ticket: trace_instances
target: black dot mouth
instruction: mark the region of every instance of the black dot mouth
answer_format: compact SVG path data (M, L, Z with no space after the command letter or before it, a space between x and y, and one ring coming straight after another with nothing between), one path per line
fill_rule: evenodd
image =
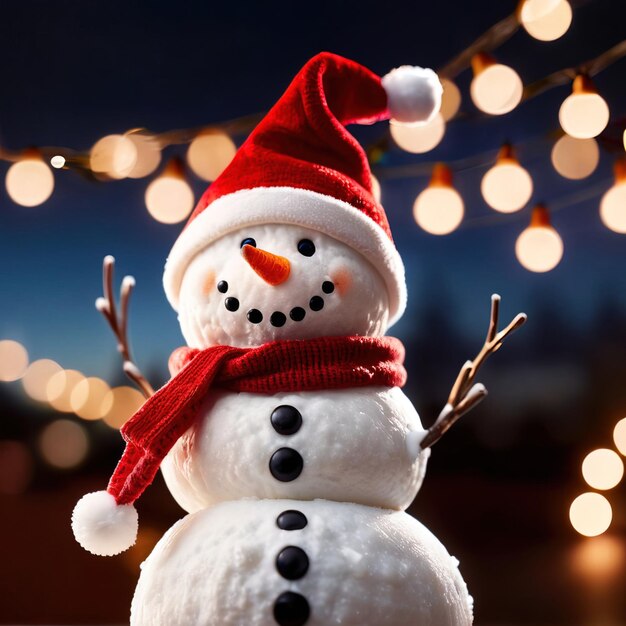
M270 317L270 322L272 326L278 327L282 327L286 322L286 318L285 314L279 311L275 311Z
M247 313L247 320L254 324L258 324L263 320L263 316L262 312L257 309L252 308L254 309L250 309Z
M275 327L281 327L285 325L287 321L287 316L281 311L274 311L269 318L270 324ZM315 295L310 298L308 305L309 309L314 312L320 312L324 307L325 303L324 298L320 295ZM264 318L264 314L258 309L252 308L247 311L246 316L249 322L256 325L260 324ZM307 312L304 307L296 306L289 311L289 318L295 322L300 322L304 320ZM240 307L240 301L236 298L231 296L224 299L224 305L227 310L231 312L236 312ZM327 280L322 283L321 289L324 294L332 294L335 290L335 286L333 282ZM228 283L221 279L217 284L217 290L221 293L226 293L229 287Z
M290 318L294 321L299 322L303 320L305 318L306 312L302 307L296 307L292 308L289 314Z

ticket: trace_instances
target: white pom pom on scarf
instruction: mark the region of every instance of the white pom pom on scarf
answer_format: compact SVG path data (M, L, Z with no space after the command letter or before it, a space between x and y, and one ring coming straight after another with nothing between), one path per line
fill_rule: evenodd
M76 505L72 514L72 530L77 541L83 548L96 555L103 556L111 556L121 553L135 544L138 528L138 513L132 504L118 505L113 495L105 491L98 491L83 496Z

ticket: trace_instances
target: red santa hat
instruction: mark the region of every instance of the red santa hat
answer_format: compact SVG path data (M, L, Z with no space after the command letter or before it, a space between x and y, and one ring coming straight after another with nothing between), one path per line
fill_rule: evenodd
M439 109L442 87L433 71L405 65L380 78L357 63L329 53L321 53L307 63L284 94L239 150L231 164L205 193L172 250L165 269L164 284L169 300L176 310L182 278L192 258L217 238L247 225L276 223L300 225L326 233L359 251L381 273L388 289L391 321L400 317L406 302L403 264L392 240L384 209L373 197L370 169L363 149L344 127L350 123L369 123L391 117L402 122L428 121ZM162 459L178 437L188 428L196 396L213 380L220 354L240 350L223 346L193 363L200 368L206 359L213 369L210 378L201 371L201 380L195 379L196 369L187 365L177 378L154 395L122 429L128 445L106 491L89 493L80 500L73 511L72 526L78 542L95 554L114 555L134 544L137 531L137 513L132 503L154 478ZM357 377L366 369L348 366L346 376ZM383 368L377 361L374 372L390 372L388 361ZM277 362L293 366L297 359L280 357ZM320 348L314 347L315 357L305 361L319 363ZM254 373L248 364L244 367L246 379ZM345 355L330 351L345 365ZM269 371L275 374L277 365L271 361ZM367 375L368 384L376 383L376 377ZM341 343L355 338L334 338ZM377 343L384 340L371 338L367 341ZM324 338L312 341L328 342L330 338Z
M393 242L384 208L373 196L371 174L365 151L344 126L351 123L368 124L389 118L408 123L429 121L439 109L442 87L433 70L410 66L397 68L382 78L355 62L330 53L320 53L307 62L278 101L247 139L225 171L209 186L173 247L165 267L164 285L167 296L174 309L178 310L181 281L191 260L208 245L222 236L245 226L270 223L299 225L325 233L357 250L379 271L388 289L391 322L398 320L405 308L406 294L403 264Z

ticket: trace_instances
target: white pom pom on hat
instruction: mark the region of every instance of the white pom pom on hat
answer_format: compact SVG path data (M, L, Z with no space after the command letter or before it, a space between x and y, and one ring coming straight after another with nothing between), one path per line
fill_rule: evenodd
M394 69L384 76L381 81L388 98L388 107L391 117L395 120L403 123L428 122L436 115L440 108L443 88L436 73L432 69L406 65Z
M119 505L116 501L115 497L106 491L99 491L87 494L78 501L72 513L72 530L77 541L84 549L98 556L111 556L121 553L135 544L138 528L138 513L132 504Z

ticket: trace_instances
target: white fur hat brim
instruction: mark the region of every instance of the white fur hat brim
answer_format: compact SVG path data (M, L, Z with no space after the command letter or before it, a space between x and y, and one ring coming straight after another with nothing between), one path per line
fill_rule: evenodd
M180 288L184 274L191 260L212 242L227 234L243 227L261 224L289 224L298 225L322 232L355 249L377 269L385 283L388 291L390 312L390 325L400 318L406 306L406 290L404 266L394 243L385 231L369 217L346 202L310 190L290 187L257 187L252 189L246 189L222 196L213 202L187 225L176 241L166 262L163 280L167 298L174 309L178 310Z

